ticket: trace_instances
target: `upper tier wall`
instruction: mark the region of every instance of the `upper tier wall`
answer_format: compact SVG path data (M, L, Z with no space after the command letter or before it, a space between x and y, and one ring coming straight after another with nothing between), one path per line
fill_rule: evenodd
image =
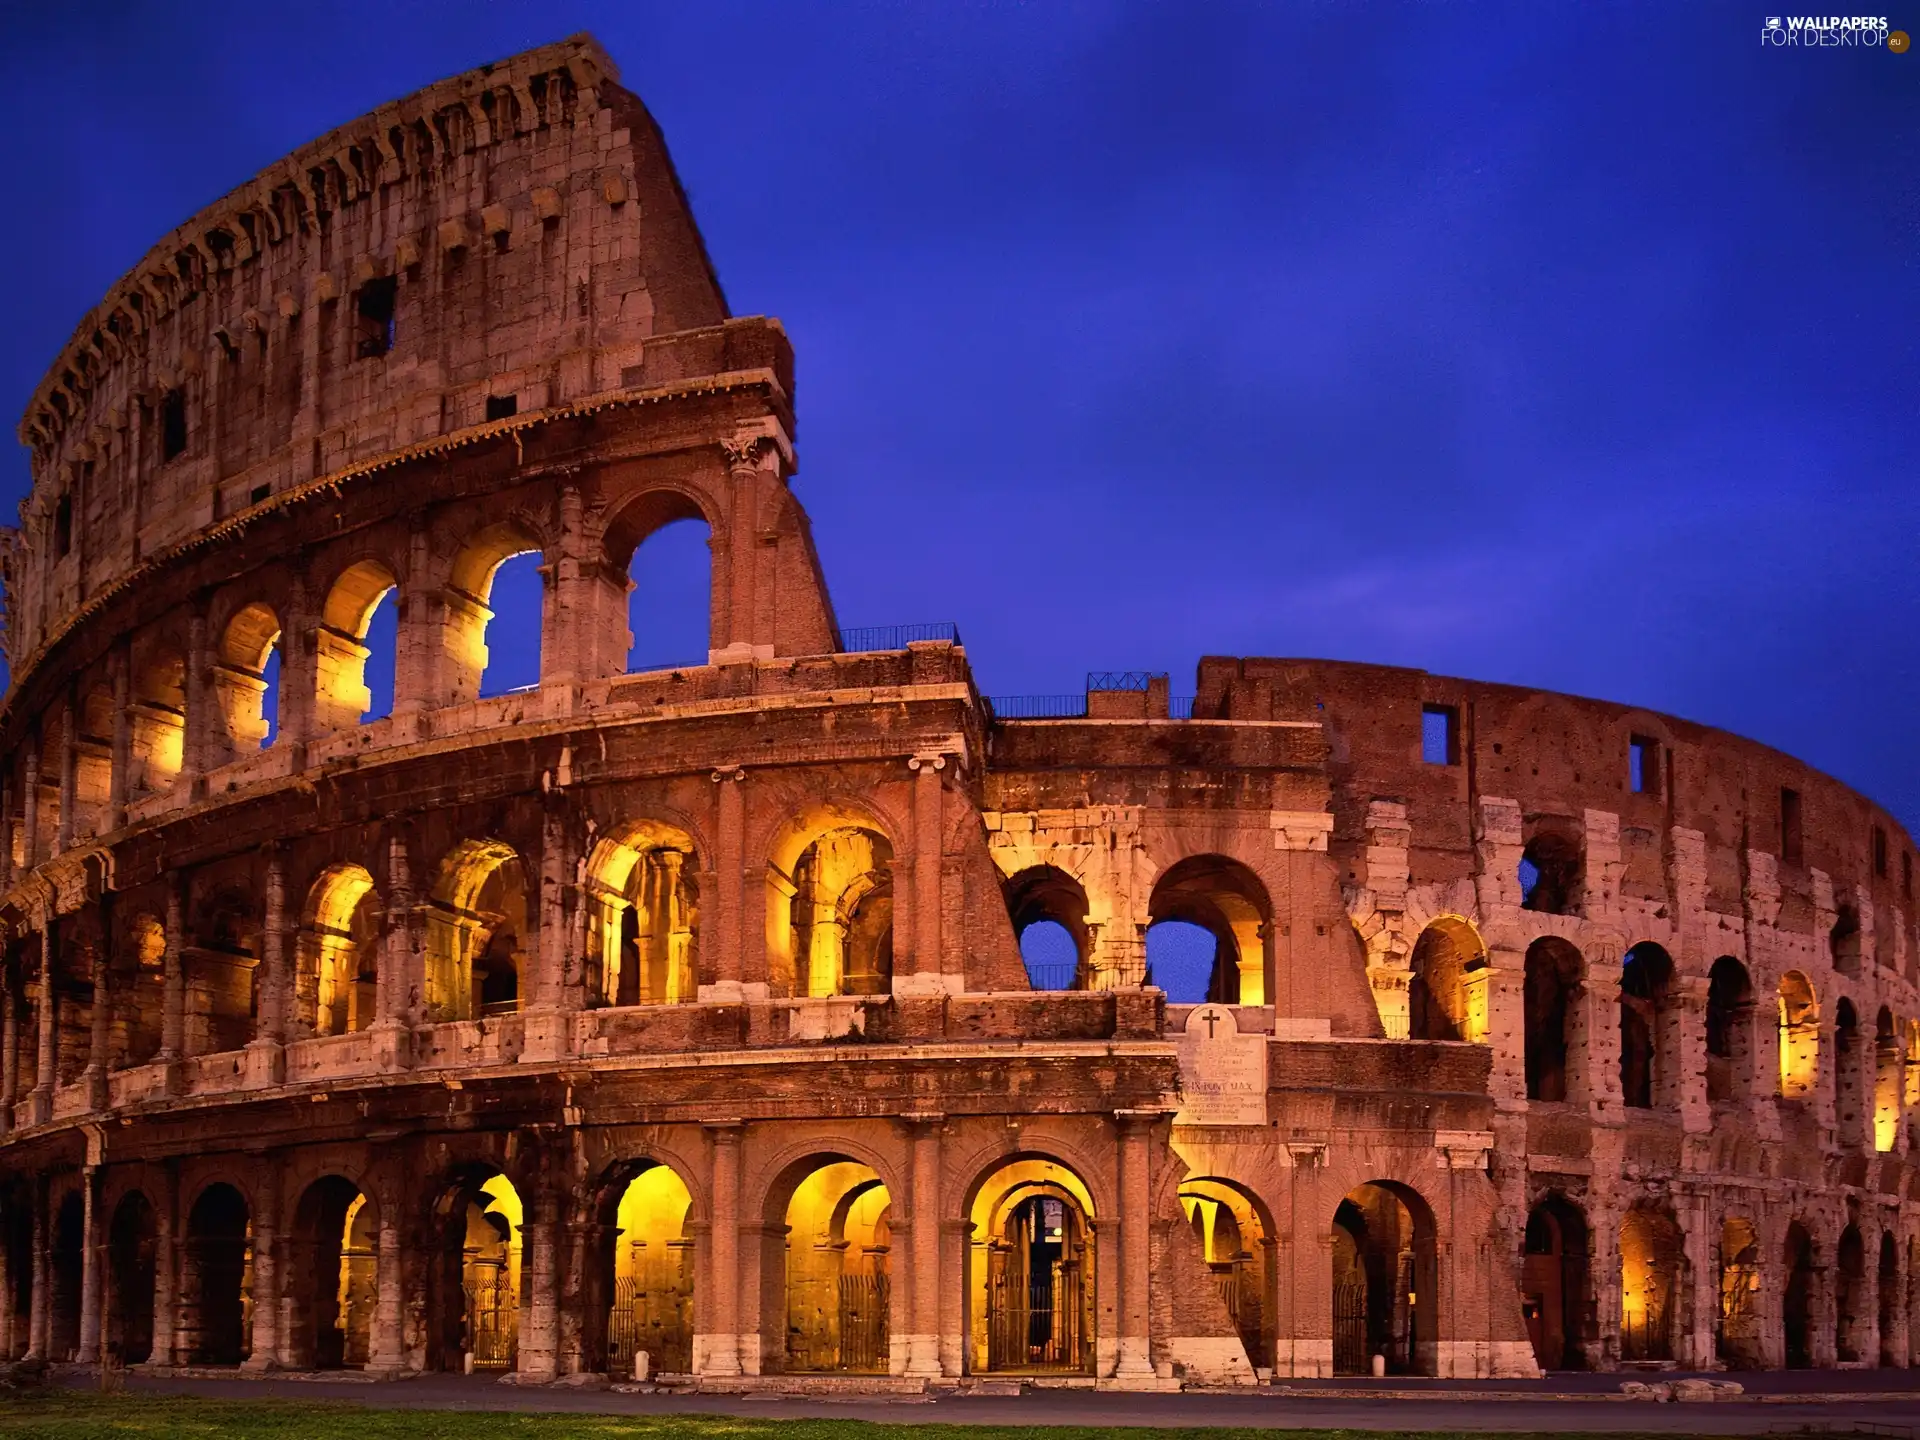
M19 430L32 452L34 483L17 531L0 531L8 605L6 649L15 666L37 653L61 620L152 556L316 476L495 417L510 403L521 413L621 388L650 336L719 324L728 312L656 126L594 41L580 36L428 87L306 145L170 233L86 317L33 396Z

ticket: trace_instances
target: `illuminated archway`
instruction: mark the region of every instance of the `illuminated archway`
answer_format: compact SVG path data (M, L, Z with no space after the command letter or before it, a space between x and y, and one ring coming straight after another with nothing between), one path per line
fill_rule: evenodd
M1373 1356L1382 1357L1387 1374L1435 1374L1437 1362L1438 1275L1434 1224L1431 1210L1417 1192L1398 1182L1374 1181L1359 1186L1340 1202L1332 1221L1334 1374L1371 1374Z
M504 1371L516 1367L522 1266L523 1207L518 1192L506 1175L496 1169L479 1165L456 1173L440 1191L431 1209L430 1224L433 1240L427 1291L427 1369L438 1371Z
M529 933L525 871L516 852L502 841L472 840L458 843L443 862L426 911L426 957L425 1000L429 1014L436 1020L467 1020L519 1009Z
M1091 988L1091 941L1087 921L1089 908L1086 893L1078 880L1052 865L1037 865L1021 871L1003 881L1003 892L1032 990L1068 990Z
M1559 1194L1544 1196L1529 1213L1524 1234L1521 1274L1522 1308L1537 1363L1545 1370L1584 1369L1588 1295L1589 1228L1579 1207Z
M891 842L861 816L823 806L785 828L768 861L768 944L770 973L793 994L807 996L879 994L891 991L893 954L893 852Z
M1719 1359L1731 1369L1758 1369L1765 1363L1761 1331L1761 1304L1762 1267L1758 1234L1752 1222L1744 1217L1728 1216L1722 1226L1719 1248L1719 1306L1716 1329L1716 1348Z
M1216 1177L1193 1177L1180 1184L1178 1197L1220 1298L1234 1324L1251 1367L1267 1368L1275 1358L1276 1281L1271 1228L1258 1204L1240 1186Z
M296 1001L298 1024L312 1034L326 1036L366 1029L375 1018L379 938L377 913L378 899L371 876L362 866L347 864L331 867L317 879L308 897L297 946Z
M372 1321L376 1297L376 1262L372 1215L365 1196L350 1180L331 1174L313 1182L301 1196L285 1251L288 1267L282 1285L288 1301L286 1348L295 1367L325 1369L364 1367L369 1362Z
M1626 1361L1666 1361L1674 1359L1674 1335L1679 1319L1679 1299L1682 1293L1681 1278L1686 1264L1683 1233L1669 1214L1636 1205L1622 1221L1619 1244L1622 1293L1620 1356Z
M1484 1043L1487 1037L1487 982L1489 977L1485 945L1471 923L1458 916L1440 916L1425 926L1413 951L1409 984L1409 1038L1416 1040L1445 1040Z
M1523 990L1525 1062L1527 1093L1529 1101L1560 1102L1568 1098L1569 1073L1568 1019L1572 1001L1579 994L1582 971L1581 953L1570 943L1557 937L1543 937L1531 943L1525 956Z
M350 729L374 709L374 698L367 684L368 641L375 614L397 589L392 572L380 561L368 559L353 564L336 578L323 605L321 623L315 634L316 682L314 712L315 726L324 731Z
M1002 1161L977 1184L969 1207L970 1237L967 1286L971 1367L975 1372L1092 1374L1096 1353L1096 1275L1093 1201L1085 1181L1071 1168L1047 1157L1031 1156Z
M1895 1149L1900 1124L1903 1081L1903 1058L1899 1035L1890 1009L1882 1005L1876 1018L1874 1063L1875 1067L1873 1105L1873 1142L1875 1151L1888 1154Z
M1219 855L1191 856L1171 866L1155 883L1149 903L1150 924L1147 933L1147 964L1153 980L1177 1003L1264 1004L1267 991L1266 960L1270 903L1263 883L1245 864ZM1212 968L1203 980L1196 973L1176 982L1166 960L1157 955L1156 932L1160 926L1193 926L1213 937Z
M170 792L183 766L186 706L186 664L180 653L168 651L154 656L139 670L133 689L131 720L130 793L152 795Z
M259 601L243 607L229 621L220 642L213 686L231 754L243 758L268 744L272 736L275 717L267 712L265 704L270 686L269 662L276 657L282 627L274 610Z
M445 617L442 632L442 673L445 680L444 704L464 703L479 698L491 658L487 630L496 613L489 605L499 571L505 562L541 549L537 541L524 529L510 522L488 526L472 537L456 558L444 595ZM534 672L537 677L541 623L532 626L532 646L535 656ZM523 623L521 641L524 648L527 637Z
M675 826L639 820L600 840L588 858L586 891L589 897L588 988L611 1006L681 1003L696 998L698 985L699 889L693 873L697 866L692 839Z
M792 1189L769 1228L769 1252L763 1256L763 1273L784 1274L785 1351L780 1364L788 1372L888 1373L891 1367L891 1197L876 1171L859 1161L824 1156L800 1163L769 1196L770 1204Z
M1820 1014L1815 992L1807 977L1797 970L1790 970L1783 975L1778 988L1778 1056L1781 1097L1798 1098L1812 1093L1817 1082Z
M1709 988L1705 1021L1707 1058L1706 1077L1709 1102L1723 1102L1746 1098L1751 1086L1751 1025L1753 1005L1752 987L1745 967L1733 956L1722 956L1714 962L1709 974Z
M682 1374L691 1372L694 1317L695 1245L689 1230L693 1197L677 1172L666 1164L641 1161L618 1167L601 1195L596 1296L588 1301L582 1341L592 1368L619 1380L634 1375L636 1354L647 1354L649 1374Z

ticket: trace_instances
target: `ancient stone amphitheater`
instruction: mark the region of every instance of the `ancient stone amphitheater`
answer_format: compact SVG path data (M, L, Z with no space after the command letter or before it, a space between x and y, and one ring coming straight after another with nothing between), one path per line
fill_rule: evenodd
M154 1367L496 1371L526 1382L646 1371L705 1386L965 1383L994 1373L1147 1388L1353 1372L1509 1377L1557 1367L1907 1364L1919 1271L1912 844L1871 801L1757 743L1629 707L1359 664L1208 657L1187 700L1156 675L1091 676L1085 696L983 699L952 627L841 630L794 490L793 354L777 321L730 316L655 124L584 37L439 83L306 145L166 236L83 321L25 410L35 486L4 549L11 686L0 721L4 979L0 1093L0 1352ZM691 664L629 672L630 588L656 532L682 521L710 531L709 651ZM539 685L490 695L490 597L501 565L531 551L540 560Z

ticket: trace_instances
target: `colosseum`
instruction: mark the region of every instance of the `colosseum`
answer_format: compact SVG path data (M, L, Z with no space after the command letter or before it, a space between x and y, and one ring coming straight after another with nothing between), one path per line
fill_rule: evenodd
M0 1355L186 1371L490 1372L525 1384L649 1376L714 1389L822 1384L915 1390L991 1376L1145 1389L1351 1374L1518 1377L1553 1369L1905 1366L1920 1344L1920 1055L1910 837L1869 799L1758 743L1632 707L1357 663L1206 657L1186 698L1158 674L1093 675L1078 696L984 698L953 626L841 629L795 491L794 359L777 320L730 315L657 127L593 40L579 36L428 87L297 150L163 238L82 322L25 409L34 486L2 546L11 686L0 714ZM656 532L679 521L707 527L709 648L689 664L631 667L631 592ZM495 574L529 553L540 577L538 685L489 680Z

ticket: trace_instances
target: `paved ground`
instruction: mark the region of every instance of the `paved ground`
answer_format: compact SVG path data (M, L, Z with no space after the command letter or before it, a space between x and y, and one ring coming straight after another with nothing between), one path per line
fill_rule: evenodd
M345 1380L129 1378L129 1390L236 1398L324 1399L379 1407L557 1412L723 1414L768 1419L812 1417L869 1419L897 1423L1302 1428L1590 1433L1632 1431L1708 1435L1754 1435L1816 1432L1920 1437L1920 1371L1855 1371L1736 1376L1755 1398L1716 1403L1662 1404L1603 1399L1617 1393L1621 1376L1556 1376L1542 1382L1398 1381L1295 1382L1290 1388L1257 1393L1128 1394L1079 1390L1029 1391L1018 1397L788 1397L615 1393L511 1386L476 1377L436 1376L387 1385Z

